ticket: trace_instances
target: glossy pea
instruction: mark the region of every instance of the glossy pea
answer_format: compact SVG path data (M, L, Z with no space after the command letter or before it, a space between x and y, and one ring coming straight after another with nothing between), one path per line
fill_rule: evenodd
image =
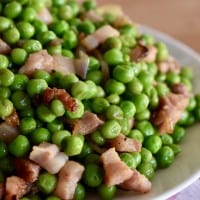
M166 46L163 42L158 42L157 44L156 42L156 47L158 51L157 54L157 60L160 61L166 60L168 58L169 54L168 50Z
M160 137L164 146L165 145L173 144L173 139L171 135L167 134L164 134L160 136Z
M183 77L190 80L193 78L193 72L191 67L187 66L183 66L182 68L181 66L181 72L180 73L181 77Z
M116 186L106 186L105 184L101 184L98 188L98 193L100 196L102 200L110 200L114 199L117 189Z
M175 126L173 133L171 136L172 136L174 143L180 143L180 142L184 137L186 133L185 134L185 129L179 126Z
M53 30L56 35L61 36L65 33L64 32L68 30L69 28L69 24L64 20L61 20L57 21L51 24L50 26L51 30Z
M81 33L82 32L86 34L92 34L95 30L95 26L90 20L86 20L82 22L78 25L78 29Z
M147 121L143 120L145 121L141 121L136 124L136 128L142 132L144 136L145 137L153 135L155 132L155 130L152 124L150 123L152 122Z
M135 117L135 119L139 121L148 120L150 119L151 114L150 110L147 109L139 113L136 113L134 117Z
M13 83L12 83L10 87L11 89L12 90L17 91L21 90L25 90L26 87L29 80L28 76L24 74L15 74Z
M51 77L49 73L47 71L43 70L36 70L34 73L33 77L35 78L33 79L42 79L46 81L48 84L50 81Z
M63 104L60 100L56 99L52 100L52 101L50 105L50 110L57 116L55 117L60 117L64 115L65 111L65 108Z
M97 70L91 70L93 71L89 71L87 74L86 79L89 80L93 81L94 83L100 85L103 79L103 73L101 71Z
M7 87L11 85L14 81L14 74L11 70L7 69L0 69L0 86Z
M12 28L10 28L3 32L3 40L9 44L13 45L14 44L18 42L20 38L20 33L18 29L14 27Z
M1 33L7 29L11 27L11 20L8 18L1 16L0 17L0 33Z
M120 159L129 167L132 169L135 169L137 164L134 157L133 157L131 153L121 153L120 155Z
M22 7L21 4L16 1L12 1L12 2L6 4L4 8L4 15L9 18L13 19L17 17L20 13L22 11Z
M133 139L137 140L142 143L144 139L144 136L141 131L140 131L136 129L133 129L129 132L128 137L129 137Z
M12 50L11 53L11 59L14 64L20 65L24 64L27 58L27 53L24 49L20 48L16 48Z
M154 154L158 152L162 145L162 141L160 137L157 135L153 135L146 137L144 143L144 147L145 147L149 150L150 150L152 154Z
M36 120L32 117L26 117L20 120L20 122L19 127L22 134L27 134L33 131L36 127Z
M59 118L56 118L55 120L47 124L47 126L48 130L52 133L62 130L63 130L64 126L64 125L63 121Z
M97 97L93 99L92 103L92 107L93 111L97 113L101 113L105 111L110 105L109 103L105 98L101 97Z
M142 93L140 94L134 95L132 98L132 100L136 108L136 113L139 113L147 109L147 108L149 104L149 99L147 95Z
M144 175L150 180L153 178L154 174L154 170L151 164L149 163L141 163L138 167L137 169L140 173Z
M120 94L124 93L125 89L125 85L122 83L113 79L109 79L106 83L105 87L105 91L109 94L115 94L122 95Z
M20 33L20 37L23 39L28 39L32 37L35 33L35 29L33 25L31 23L24 21L22 21L18 23L17 26L18 29Z
M96 144L101 146L105 144L105 140L103 136L102 136L100 131L96 130L98 131L93 132L91 135L91 140L96 143Z
M53 143L59 146L60 148L62 145L62 143L63 139L71 135L71 133L67 130L60 130L56 132L55 131L52 135L52 139L51 137Z
M132 152L131 154L134 159L135 159L136 167L139 166L140 162L141 164L142 158L141 153L139 152Z
M130 82L126 84L127 91L132 95L136 94L140 94L143 90L143 85L140 80L136 77L134 77Z
M30 22L34 21L37 17L37 14L34 8L28 6L24 8L21 13L20 16L22 20Z
M52 113L48 107L44 105L39 105L36 110L37 116L42 122L46 122L49 123L55 120L56 116Z
M182 149L180 145L178 144L170 144L168 145L173 151L175 156L179 154L181 151L182 153Z
M107 64L112 65L117 65L123 63L123 56L122 52L118 49L111 49L107 51L106 51L104 55L104 58Z
M180 82L181 81L180 77L177 73L173 72L168 72L166 78L166 82L170 85L172 85Z
M124 117L126 118L130 118L134 116L136 111L136 108L134 104L130 101L129 101L125 100L127 101L122 101L120 104L120 108L122 109Z
M84 186L80 183L78 183L76 187L75 192L73 198L75 200L84 200L86 196L86 192Z
M26 40L23 45L23 47L26 51L28 53L32 53L42 50L42 45L38 40L32 39L28 39L30 40Z
M4 98L0 98L0 118L4 119L10 115L11 115L11 114L13 111L14 107L12 102L8 99Z
M170 91L170 90L166 84L167 83L159 82L158 82L156 86L157 93L159 97L166 96Z
M152 155L151 151L150 151L144 147L142 147L140 154L141 152L141 159L143 160L140 160L144 163L147 163L152 159Z
M63 47L70 50L71 49L72 49L77 45L78 41L78 39L74 31L70 30L67 30L63 35L63 41L64 39L63 43Z
M3 69L8 67L9 65L9 61L7 57L7 56L0 54L0 69Z
M11 94L11 90L7 87L0 87L0 98L3 98L8 99L9 98Z
M106 109L105 114L106 118L112 120L118 120L123 119L123 112L121 108L119 106L115 105L111 105Z
M51 135L48 129L44 128L36 128L32 133L31 131L30 137L31 143L37 145L38 145L43 142L49 142L51 138Z
M36 34L37 33L41 32L39 33L47 31L48 29L47 25L43 22L41 20L37 20L37 19L32 22L32 23L35 29Z

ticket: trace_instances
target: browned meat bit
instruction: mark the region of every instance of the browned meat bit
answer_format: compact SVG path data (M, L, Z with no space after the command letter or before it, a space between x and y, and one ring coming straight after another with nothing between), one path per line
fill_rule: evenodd
M3 198L4 188L4 186L1 182L0 185L0 200L4 199Z
M19 125L19 118L17 113L15 109L14 109L11 115L6 118L5 121L8 125L17 126Z
M120 135L113 139L109 141L109 144L113 147L115 147L116 151L123 152L140 152L141 150L141 146L142 146L141 142L138 141L131 138L129 138L125 136L122 134L120 134Z
M183 112L187 106L189 102L189 97L181 94L176 94L172 93L167 96L161 98L159 102L159 106L157 110L154 111L151 117L152 121L152 122L158 129L160 133L172 133L174 128L174 126L179 119L180 119Z
M158 67L158 71L162 73L172 72L179 73L180 71L180 66L177 62L173 57L169 57L167 60L159 62L157 65Z
M0 54L6 54L10 53L11 49L9 45L0 38Z
M19 177L15 176L11 176L6 179L5 190L5 200L18 200L30 191L30 184L26 182L26 181Z
M26 181L32 183L36 181L38 177L40 169L40 166L27 159L17 158L16 157L15 162L16 172L18 176L22 178Z
M54 174L58 173L63 166L64 166L66 161L68 160L68 156L64 153L59 151L59 149L55 144L45 143L46 142L42 143L38 146L33 146L33 149L29 156L29 159L33 161L46 170L51 173Z
M139 61L150 62L154 62L156 58L157 50L154 46L144 46L143 44L139 43L138 46L131 51L131 60L134 61L138 62Z
M100 157L103 164L103 167L105 171L105 184L108 186L118 185L118 184L122 183L132 177L133 171L122 161L121 160L118 154L115 150L115 148L110 148L101 155L101 157Z
M67 161L66 163L59 173L58 178L58 180L56 188L54 194L64 200L69 200L73 199L73 198L78 181L80 180L84 171L84 167L77 162L73 161Z
M76 121L73 128L73 134L82 134L84 135L89 134L96 130L99 126L103 124L103 121L99 119L97 115L93 113L89 112L85 112L82 118L81 119Z
M143 193L149 192L151 189L152 185L150 181L143 175L135 169L132 169L133 173L130 179L127 180L120 184L120 188L127 190L132 190L136 192Z
M43 101L46 104L48 104L55 98L59 99L64 105L66 109L72 111L76 111L77 107L78 106L76 100L75 102L75 98L74 100L67 91L63 89L51 88L47 88L43 93L42 95Z
M180 94L187 96L190 96L191 95L187 87L182 83L178 83L171 86L173 87L171 88L173 93Z
M51 72L54 68L54 61L52 56L48 54L49 53L45 50L43 50L33 53L31 53L28 58L24 65L20 68L19 72L27 74L28 76L32 76L35 71L38 70L44 70L48 72Z

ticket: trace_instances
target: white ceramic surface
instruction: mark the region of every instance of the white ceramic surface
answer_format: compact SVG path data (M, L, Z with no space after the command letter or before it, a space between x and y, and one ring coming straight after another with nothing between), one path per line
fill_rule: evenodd
M177 156L174 163L168 168L163 170L158 171L153 179L153 188L151 192L147 194L141 195L136 195L130 192L123 192L118 195L116 199L119 200L132 200L130 199L139 200L164 200L187 187L198 178L200 177L200 123L187 129L186 136L182 142L182 153ZM185 65L189 65L193 69L194 75L193 84L194 90L193 88L194 93L200 92L200 55L195 52L187 46L176 40L160 32L150 28L142 26L141 28L142 32L148 33L152 35L159 41L163 41L168 47L171 55L178 59L180 64Z
M165 200L188 186L196 180L200 175L200 123L187 129L186 136L182 142L182 153L177 156L174 163L170 167L166 169L157 171L155 176L153 179L153 185L152 190L150 193L139 195L129 192L120 191L117 195L115 199L118 200ZM160 32L150 28L142 26L141 31L152 35L159 41L163 41L168 47L171 55L178 59L180 64L185 65L189 65L193 69L194 75L193 85L194 89L193 88L194 93L200 92L200 55L198 54L188 47L180 42ZM90 199L98 199L95 195ZM195 200L200 199L198 196Z

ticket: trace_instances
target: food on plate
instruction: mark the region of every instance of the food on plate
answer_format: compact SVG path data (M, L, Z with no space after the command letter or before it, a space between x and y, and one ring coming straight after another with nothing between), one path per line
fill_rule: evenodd
M140 32L139 25L132 22L116 7L103 6L99 8L93 0L76 1L72 0L2 0L0 4L0 200L31 200L35 199L56 200L78 200L87 199L88 193L93 192L102 199L114 199L118 189L132 191L138 193L148 193L153 186L151 181L157 169L169 167L181 151L180 144L185 135L185 128L192 125L200 120L200 94L192 94L192 81L193 75L190 66L181 66L177 60L171 56L166 45L160 41L155 41L154 37Z

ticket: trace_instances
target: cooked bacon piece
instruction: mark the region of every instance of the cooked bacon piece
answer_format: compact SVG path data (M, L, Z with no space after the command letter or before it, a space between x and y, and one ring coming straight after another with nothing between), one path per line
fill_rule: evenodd
M84 171L84 167L77 162L73 161L67 161L63 168L61 170L58 175L58 180L56 188L54 192L54 194L64 200L69 200L73 199L73 198L78 181L80 180Z
M9 45L0 38L0 54L6 54L10 53L11 49Z
M15 161L16 172L18 176L22 178L26 181L32 183L36 181L38 177L40 169L40 166L37 164L27 159L20 158L16 158Z
M190 93L187 87L182 83L178 83L171 86L173 87L171 88L173 93L180 94L187 96L190 96Z
M133 173L130 179L127 180L120 184L120 188L127 190L132 190L136 192L143 193L149 192L151 189L152 185L150 181L142 174L135 169L132 169Z
M141 146L142 146L141 142L138 141L131 138L129 138L125 136L122 134L120 134L120 135L113 139L108 142L112 147L115 147L116 151L121 152L140 152L141 150Z
M43 50L33 53L30 54L26 62L25 63L19 70L20 73L24 73L28 75L28 76L32 76L35 71L38 70L44 70L48 72L51 72L54 68L53 57L51 55L50 56L46 50Z
M149 62L154 62L156 58L157 50L154 46L144 46L143 44L139 43L138 46L131 51L131 60L134 61L138 61L136 62L140 61Z
M179 119L180 119L183 112L187 106L189 102L189 97L181 94L176 94L172 93L167 96L162 97L159 102L159 105L158 109L154 111L151 117L152 121L153 124L158 127L158 129L161 134L164 133L172 133L174 128L174 126Z
M0 200L4 199L3 198L4 190L4 186L1 182L0 185Z
M180 66L177 62L173 57L169 57L167 60L159 62L157 66L158 66L158 71L162 73L172 72L179 73L180 71Z
M119 36L119 32L115 29L109 25L105 25L101 27L94 32L94 33L87 36L81 41L81 44L89 51L95 49L99 46L99 44L103 43L107 39L110 37L115 37Z
M103 124L103 121L99 119L97 115L93 113L89 112L85 112L82 118L81 119L76 121L74 125L73 132L73 134L80 134L84 135L89 134L96 130L99 126Z
M8 116L5 120L5 122L9 125L15 126L19 126L19 118L17 113L15 109L14 109L12 113L10 113L12 114Z
M77 104L76 100L71 97L69 93L65 90L63 89L51 88L47 88L43 93L42 95L43 101L46 104L48 104L55 98L59 99L64 104L65 108L71 111L76 111L78 105Z
M108 186L118 185L118 184L122 183L132 177L133 171L122 161L121 160L118 154L115 150L115 148L110 148L101 155L101 157L100 157L103 164L103 167L105 171L105 184Z
M48 9L49 8L43 8L43 9L38 12L40 13L37 13L37 15L38 19L42 21L46 24L48 25L52 23L53 19L51 14Z
M30 184L28 183L23 179L19 177L15 176L11 176L6 179L5 190L5 200L18 200L30 191Z
M49 172L53 174L54 174L58 173L68 159L68 157L64 153L59 151L59 148L54 144L46 143L42 143L38 146L33 146L33 149L29 156L29 159L35 162L40 166L45 169Z
M89 10L91 11L86 12L84 16L82 17L88 19L89 19L94 22L99 22L103 21L103 18L100 14L93 10Z

